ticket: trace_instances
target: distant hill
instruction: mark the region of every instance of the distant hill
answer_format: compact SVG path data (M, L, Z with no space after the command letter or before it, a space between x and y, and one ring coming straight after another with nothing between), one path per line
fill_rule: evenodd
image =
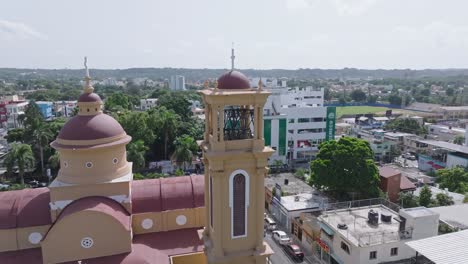
M342 69L299 69L295 70L273 69L268 70L242 69L241 71L248 76L253 77L283 77L299 79L315 79L319 78L330 79L342 78L351 79L365 79L369 78L374 79L388 78L409 79L414 79L428 77L436 78L458 76L468 76L468 69L433 69L417 70L403 69L385 70L379 69L373 70L348 68ZM146 77L152 79L168 79L172 75L181 75L185 76L187 80L193 81L204 80L208 78L215 78L221 75L227 69L198 69L176 68L131 68L129 69L90 69L93 77L97 79L110 78L131 78ZM66 79L83 77L83 70L71 69L28 69L0 68L0 79L42 78Z

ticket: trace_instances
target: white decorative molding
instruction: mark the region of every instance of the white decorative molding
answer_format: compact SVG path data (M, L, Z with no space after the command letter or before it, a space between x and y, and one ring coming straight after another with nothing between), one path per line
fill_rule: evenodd
M145 219L141 222L141 224L142 228L146 230L150 229L152 228L154 223L152 219L147 218Z
M185 225L187 221L187 217L184 215L180 215L176 217L176 223L180 226Z
M247 237L248 223L248 209L250 201L250 178L247 172L243 170L234 170L236 171L232 172L229 178L229 206L231 210L231 223L230 221L231 229L231 239L246 237ZM238 174L244 175L246 184L245 185L245 218L245 230L244 235L238 236L234 236L233 211L233 194L234 196L233 189L233 181L234 177Z
M87 249L92 247L94 243L93 239L89 237L84 237L81 241L81 245L82 247Z
M34 233L30 233L30 235L28 237L28 241L32 244L37 245L35 244L39 244L43 237L41 233L37 232L32 232Z

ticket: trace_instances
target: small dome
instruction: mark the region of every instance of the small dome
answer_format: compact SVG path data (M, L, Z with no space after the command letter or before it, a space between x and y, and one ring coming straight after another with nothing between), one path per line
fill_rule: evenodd
M225 73L221 76L218 79L218 84L217 88L222 89L230 89L234 90L241 89L247 89L251 88L250 83L247 77L239 71L232 70L230 71Z
M94 140L106 138L115 137L120 135L125 134L125 132L121 125L113 118L111 116L104 114L99 114L95 115L85 116L78 115L69 120L64 126L59 133L58 139L69 140Z
M78 102L102 102L102 101L98 94L94 93L88 93L84 92L86 93L81 94L78 100Z

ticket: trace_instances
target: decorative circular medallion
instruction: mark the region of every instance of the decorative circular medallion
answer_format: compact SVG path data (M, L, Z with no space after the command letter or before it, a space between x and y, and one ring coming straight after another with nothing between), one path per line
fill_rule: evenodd
M65 161L64 160L63 165L66 169L68 167L68 163L69 162Z
M94 242L92 238L88 237L86 237L82 239L81 242L81 246L84 248L90 248L92 247Z
M91 162L86 162L85 166L87 167L85 168L92 168L93 167L93 163Z
M113 164L117 164L118 163L118 159L117 158L113 158Z
M186 224L187 220L186 216L184 215L180 215L176 217L176 223L181 226Z
M152 228L154 223L152 219L147 218L143 220L141 224L142 228L146 230L147 230Z
M43 235L37 232L34 232L29 235L28 240L31 244L39 244L42 239Z

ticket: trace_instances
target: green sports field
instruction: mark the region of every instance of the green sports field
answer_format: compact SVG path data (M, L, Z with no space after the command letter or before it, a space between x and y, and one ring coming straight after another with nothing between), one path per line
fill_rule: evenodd
M378 113L379 112L384 112L389 109L385 107L384 107L362 106L347 106L343 107L337 107L337 118L339 118L344 115L349 115Z

